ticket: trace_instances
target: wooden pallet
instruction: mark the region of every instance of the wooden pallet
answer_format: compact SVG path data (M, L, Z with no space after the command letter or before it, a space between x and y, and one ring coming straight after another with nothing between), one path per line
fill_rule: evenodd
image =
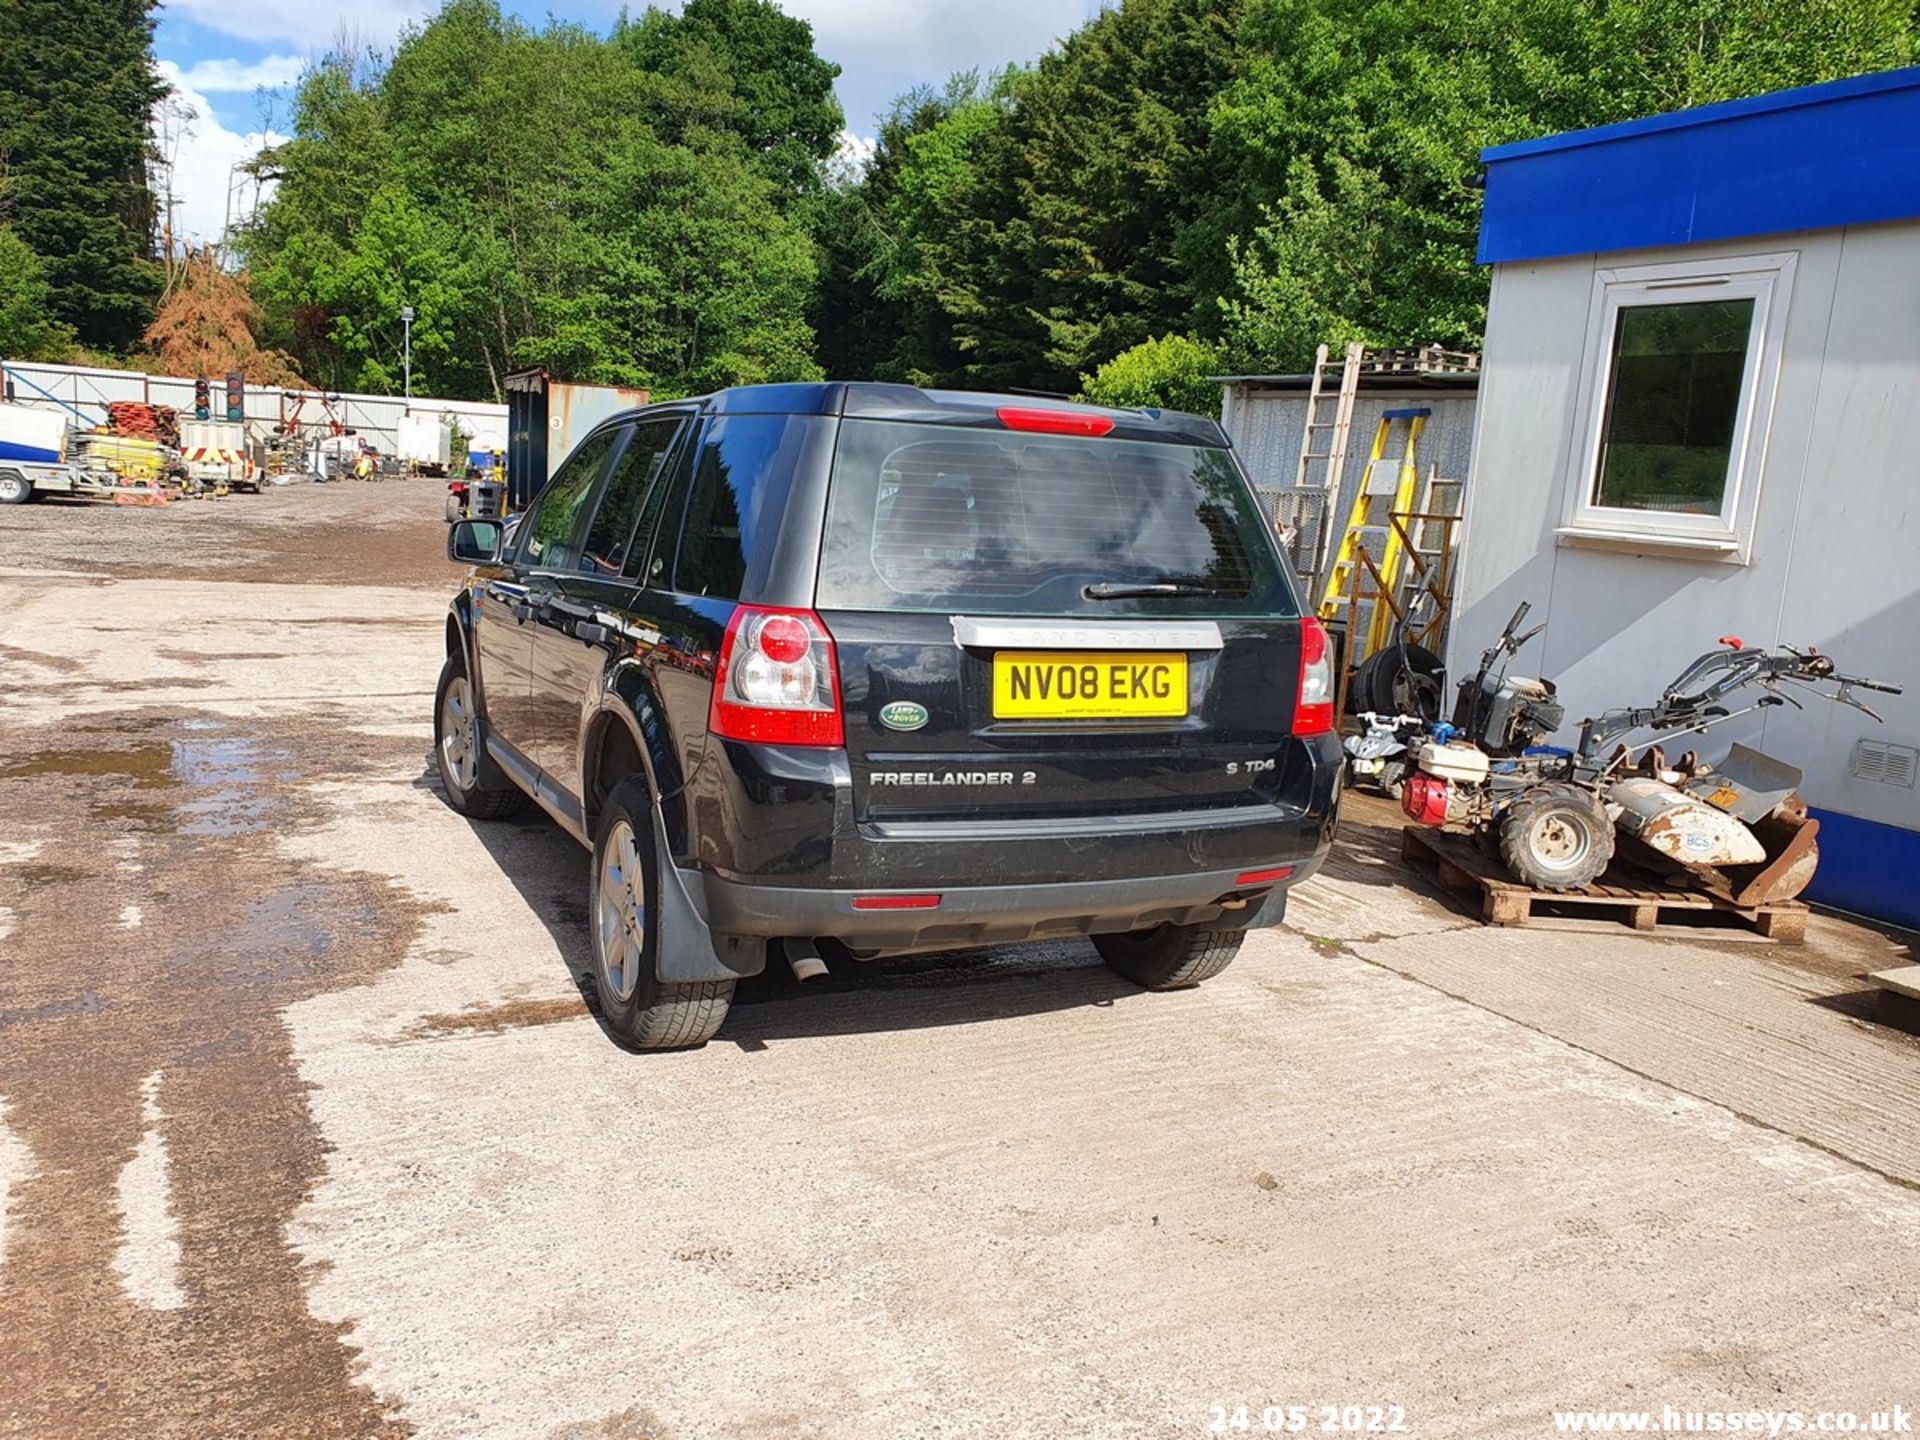
M1616 864L1595 883L1569 893L1540 891L1516 882L1471 839L1422 826L1406 826L1402 831L1402 858L1410 863L1434 867L1443 886L1480 897L1483 921L1492 925L1581 930L1609 930L1623 924L1637 931L1698 936L1704 932L1718 938L1754 938L1790 945L1804 942L1809 908L1799 900L1743 909L1704 892L1665 888Z

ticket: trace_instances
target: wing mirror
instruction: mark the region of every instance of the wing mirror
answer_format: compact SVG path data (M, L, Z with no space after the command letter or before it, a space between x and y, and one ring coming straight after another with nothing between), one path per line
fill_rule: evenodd
M454 522L449 531L447 547L448 558L457 563L484 565L496 563L500 558L504 526L499 520L471 519Z

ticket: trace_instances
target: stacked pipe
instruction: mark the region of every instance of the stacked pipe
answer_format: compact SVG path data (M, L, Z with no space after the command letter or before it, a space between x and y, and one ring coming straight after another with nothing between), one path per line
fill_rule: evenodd
M177 412L173 407L142 402L122 401L107 404L108 426L111 433L126 437L151 439L169 447L179 448L179 434Z

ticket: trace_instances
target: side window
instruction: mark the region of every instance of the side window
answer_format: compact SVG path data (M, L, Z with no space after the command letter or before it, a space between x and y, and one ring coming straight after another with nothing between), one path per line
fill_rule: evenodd
M637 424L610 477L581 550L577 568L590 574L615 575L623 573L641 514L659 487L661 473L681 424L676 416Z
M623 432L616 428L596 433L581 444L565 462L538 497L528 518L521 559L528 566L549 570L573 568L580 551L588 504L611 450Z
M777 519L812 417L744 415L718 418L710 424L698 452L673 572L675 589L684 594L738 600L757 531L764 518Z
M692 479L694 457L698 452L703 433L695 421L669 459L667 472L649 496L641 514L626 572L648 587L667 586L679 540L680 524Z

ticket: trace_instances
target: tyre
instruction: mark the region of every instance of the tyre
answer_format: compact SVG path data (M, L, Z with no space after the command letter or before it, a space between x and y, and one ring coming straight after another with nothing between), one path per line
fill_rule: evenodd
M20 472L12 470L0 471L0 504L25 504L32 498L33 490L31 483Z
M474 819L503 819L519 812L527 804L526 794L511 784L498 788L484 786L480 779L480 762L483 749L483 733L472 686L464 670L462 656L450 655L439 678L435 700L434 752L438 773L449 804L460 813Z
M1355 671L1349 690L1348 713L1357 714L1369 711L1385 715L1414 715L1432 722L1440 718L1445 668L1439 657L1420 645L1408 643L1392 645L1367 658Z
M1570 891L1589 884L1605 870L1614 853L1614 827L1598 799L1586 790L1571 784L1548 784L1529 791L1507 809L1498 826L1500 857L1514 877L1533 888L1550 891Z
M1194 986L1222 972L1241 948L1245 932L1209 930L1193 926L1162 925L1148 930L1092 936L1094 945L1110 968L1134 983L1151 990L1175 990Z
M651 800L644 780L636 775L616 785L603 809L592 854L588 912L591 920L596 989L602 1018L616 1035L637 1049L654 1050L694 1047L704 1044L718 1032L727 1015L734 989L733 980L672 985L657 980L656 958L660 941L659 868L655 850Z

